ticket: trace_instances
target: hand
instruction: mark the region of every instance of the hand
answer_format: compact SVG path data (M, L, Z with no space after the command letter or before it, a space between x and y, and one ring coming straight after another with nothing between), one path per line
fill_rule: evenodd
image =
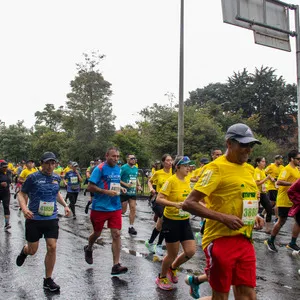
M126 188L122 187L121 188L121 192L124 194L126 194L127 190Z
M265 222L263 218L259 216L256 216L254 228L257 229L262 229L265 223Z
M155 189L152 188L150 191L152 195L155 195L156 193Z
M143 190L141 186L139 185L138 184L137 189L138 191L142 191Z
M67 218L70 214L70 210L68 206L65 206L64 208L65 216L67 216Z
M118 195L117 191L111 190L105 190L105 194L111 197L117 196Z
M182 209L183 203L184 202L178 202L180 203L175 203L175 207L179 209Z
M244 224L240 218L236 216L232 215L224 215L224 220L221 222L229 228L233 230L237 230L244 226Z
M25 209L27 210L23 210L24 217L27 219L32 219L34 215L33 214L29 209Z
M1 186L3 187L7 187L7 182L1 182Z

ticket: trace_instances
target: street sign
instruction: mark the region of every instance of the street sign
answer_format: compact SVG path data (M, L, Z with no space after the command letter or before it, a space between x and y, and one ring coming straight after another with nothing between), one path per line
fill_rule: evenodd
M291 51L290 42L289 16L289 12L285 5L279 2L271 0L222 0L223 21L227 23L248 29L253 30L255 43L287 51Z

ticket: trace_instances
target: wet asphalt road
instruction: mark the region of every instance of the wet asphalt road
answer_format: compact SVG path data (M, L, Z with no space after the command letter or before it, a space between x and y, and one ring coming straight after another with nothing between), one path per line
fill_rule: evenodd
M0 227L0 299L111 299L115 300L124 299L142 299L157 300L193 299L188 292L188 287L184 282L185 274L202 274L205 264L205 256L200 247L195 256L180 269L179 276L179 282L173 291L160 291L155 284L155 278L160 270L160 262L153 262L153 258L148 252L144 245L144 241L149 238L154 225L152 212L146 200L137 200L137 215L135 227L138 232L138 236L129 236L128 231L128 215L123 216L121 263L129 268L128 273L118 277L111 277L110 273L112 265L111 242L109 230L105 229L94 250L94 265L88 265L84 259L83 248L91 231L89 216L84 213L84 208L88 198L81 193L76 207L77 219L60 217L60 234L57 246L57 259L53 277L61 287L60 294L45 292L42 287L44 271L45 241L40 239L40 246L36 256L28 257L22 267L17 267L15 261L24 243L24 217L18 210L16 200L11 199L11 219L12 227L9 233L3 231L4 221L2 204L0 210ZM255 245L257 256L257 298L265 300L291 300L300 299L300 276L297 271L300 267L300 260L292 256L290 251L283 246L278 246L279 253L271 253L267 251L263 243L266 233L256 231L254 235ZM289 242L292 220L289 220L278 237L277 243L285 244ZM200 286L201 296L211 295L209 284L205 283ZM192 222L193 231L198 231L199 225L199 219L195 218ZM61 205L58 212L63 213ZM234 299L231 291L230 299Z

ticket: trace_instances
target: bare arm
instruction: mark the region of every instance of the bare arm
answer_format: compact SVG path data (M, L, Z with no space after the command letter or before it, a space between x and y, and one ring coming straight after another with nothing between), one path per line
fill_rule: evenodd
M158 193L156 200L157 203L163 206L170 206L175 207L179 209L183 208L182 207L183 202L172 202L167 199L167 196L161 193Z
M32 219L34 215L33 214L28 208L27 206L28 200L28 195L21 191L20 191L18 196L18 200L20 207L21 208L25 218L28 219Z
M64 208L65 215L68 216L69 216L70 212L70 210L66 203L65 202L60 192L59 192L57 196L57 202L61 204Z
M242 221L239 217L233 215L229 215L211 210L202 205L199 205L199 202L204 202L204 198L207 196L199 191L193 190L189 195L182 205L182 209L191 213L192 214L202 217L217 221L222 223L232 230L237 230L243 226L244 225Z
M291 186L292 184L293 183L281 180L277 180L276 184L279 186Z

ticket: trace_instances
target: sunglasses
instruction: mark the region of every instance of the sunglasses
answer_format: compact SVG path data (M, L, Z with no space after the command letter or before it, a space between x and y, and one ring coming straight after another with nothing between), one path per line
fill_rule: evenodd
M253 148L255 146L256 142L245 143L241 143L238 141L233 139L234 141L238 143L241 148Z
M296 157L293 159L300 160L300 157L296 158L298 157Z
M131 160L136 160L136 157L130 157L132 158L128 158Z

